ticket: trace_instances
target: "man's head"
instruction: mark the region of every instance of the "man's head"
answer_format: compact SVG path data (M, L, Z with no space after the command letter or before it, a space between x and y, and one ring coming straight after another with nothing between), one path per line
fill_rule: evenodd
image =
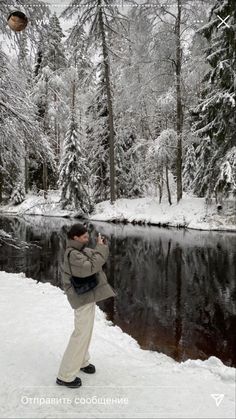
M89 234L86 226L80 223L76 223L78 224L74 224L67 233L68 239L75 240L76 240L82 243L87 244L89 241Z

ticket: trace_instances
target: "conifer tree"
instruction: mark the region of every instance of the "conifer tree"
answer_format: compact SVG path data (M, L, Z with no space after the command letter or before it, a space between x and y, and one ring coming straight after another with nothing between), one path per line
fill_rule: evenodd
M89 2L86 0L82 0L79 2L72 0L66 9L62 12L62 17L70 18L76 15L76 21L74 27L74 33L80 34L82 28L87 30L88 34L87 39L87 46L88 48L92 46L100 50L102 58L102 64L104 68L105 95L103 100L104 100L108 115L108 122L109 132L108 130L109 146L108 150L109 156L109 174L110 198L112 205L115 200L115 163L114 156L115 140L114 129L113 106L110 67L110 57L109 38L108 34L111 32L118 33L117 28L119 20L120 13L116 3L114 0L90 0ZM104 159L101 169L101 175L106 183L105 179L107 175L105 166L106 162ZM104 148L105 144L101 144L101 148ZM122 15L122 19L126 18Z
M204 197L207 193L209 186L210 179L211 175L211 161L212 155L216 149L214 144L214 151L212 141L209 136L204 139L205 140L200 142L196 149L196 162L197 168L195 178L192 185L193 191L195 193L200 197Z
M62 208L74 209L85 213L91 212L93 208L88 192L88 187L87 189L89 174L86 159L81 149L80 136L81 134L78 129L78 125L75 119L74 109L72 107L69 126L64 144L62 159L60 165L59 187L61 188L61 196Z
M202 99L199 104L192 112L195 133L201 137L201 141L202 155L207 154L203 151L209 152L209 138L211 143L210 155L195 182L195 189L200 194L205 193L209 196L217 192L216 184L219 186L219 177L221 169L226 161L230 164L231 159L227 157L232 149L236 144L236 139L235 135L236 127L235 108L236 98L235 93L236 39L235 35L236 15L235 0L218 0L211 11L209 23L202 28L201 31L209 42L209 46L207 50L207 60L211 67L205 78L205 88ZM223 191L229 190L223 184L227 177L223 176L220 183ZM227 25L219 22L218 14L223 19L227 18ZM235 166L231 164L231 169L234 173Z
M54 71L65 68L66 66L66 60L65 55L64 46L62 41L65 36L62 31L61 24L55 12L49 20L46 30L47 31L44 46L43 56L42 63L42 68L48 65L51 70Z
M62 32L59 20L55 13L49 20L49 24L45 23L44 27L38 41L38 48L35 61L34 74L33 98L38 110L37 119L55 154L56 162L59 163L61 141L64 131L64 119L60 115L64 116L66 105L66 100L63 100L64 84L63 78L66 67L66 61L64 48L62 40L64 36ZM38 166L31 177L31 183L36 182L38 186L41 186L41 179L46 199L48 187L55 187L58 175L57 170L53 170L48 164L39 165L32 161L33 165Z
M191 144L187 149L184 161L183 174L183 187L185 191L190 191L196 174L196 156L194 146Z
M91 170L95 180L95 192L94 199L96 203L107 200L109 199L110 189L110 185L109 178L110 180L109 151L109 140L108 111L106 98L106 88L104 78L104 69L102 63L98 67L98 80L95 87L95 93L89 106L86 112L87 125L86 129L88 145L90 150L90 162Z

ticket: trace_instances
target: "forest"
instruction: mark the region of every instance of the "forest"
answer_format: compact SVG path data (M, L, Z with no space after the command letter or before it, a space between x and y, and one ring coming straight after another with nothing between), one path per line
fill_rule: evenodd
M156 0L136 1L90 0L70 1L60 14L53 12L45 2L37 0L10 0L0 3L0 183L0 206L10 202L17 205L24 201L28 193L43 194L46 201L50 189L60 193L61 208L77 209L90 214L97 203L108 200L113 203L120 198L134 198L157 195L160 203L166 194L169 204L181 201L184 193L221 202L236 195L236 136L235 101L236 7L234 0L176 0L160 1ZM8 15L15 9L23 11L29 20L25 30L18 32L11 30L7 23Z

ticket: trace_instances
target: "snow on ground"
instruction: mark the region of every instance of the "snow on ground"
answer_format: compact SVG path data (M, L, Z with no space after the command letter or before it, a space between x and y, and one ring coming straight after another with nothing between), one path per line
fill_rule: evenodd
M110 221L116 219L122 220L125 219L130 223L134 220L152 224L165 224L175 227L184 226L191 229L208 230L225 230L236 231L236 201L231 203L225 214L220 214L217 210L215 202L206 206L205 198L184 195L183 199L178 204L174 203L170 206L165 197L160 205L157 197L138 198L134 199L118 199L112 206L109 200L96 204L94 213L87 217L91 220L104 221ZM0 207L0 213L16 215L39 215L59 217L72 217L79 213L60 209L60 196L58 191L49 191L47 200L44 199L43 194L38 196L29 194L24 202L16 206L10 204Z
M190 360L180 363L161 353L141 349L135 340L106 318L105 314L96 306L95 324L90 348L91 362L96 365L97 371L92 376L81 372L82 386L76 389L59 387L55 382L61 359L73 328L73 312L62 290L47 283L38 283L22 274L11 274L0 271L1 350L0 354L1 376L0 401L0 418L70 418L74 417L103 418L108 417L141 418L235 418L235 387L236 369L225 366L218 358L211 356L206 361Z
M94 220L107 221L113 219L127 219L130 223L134 220L154 224L167 224L174 227L185 226L192 229L209 230L232 230L236 231L236 201L235 204L235 211L233 215L227 216L219 215L215 205L207 206L205 205L205 198L190 197L186 196L178 203L174 203L170 206L167 201L163 201L163 203L159 204L158 199L153 197L149 198L125 199L119 199L112 206L109 201L102 202L96 205L96 212L89 219Z
M43 190L37 196L31 193L27 194L26 199L22 203L18 205L14 205L10 203L4 206L0 206L0 213L3 213L15 215L42 215L47 216L62 217L73 216L73 211L63 210L60 207L60 196L57 190L49 190L47 199L45 199L43 195Z

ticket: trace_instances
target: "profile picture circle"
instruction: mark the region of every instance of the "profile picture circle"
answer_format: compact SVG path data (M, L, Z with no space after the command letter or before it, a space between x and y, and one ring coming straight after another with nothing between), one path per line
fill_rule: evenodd
M26 15L23 12L19 11L16 10L16 11L11 12L7 20L9 26L13 31L18 32L19 32L25 29L28 23L28 19Z

